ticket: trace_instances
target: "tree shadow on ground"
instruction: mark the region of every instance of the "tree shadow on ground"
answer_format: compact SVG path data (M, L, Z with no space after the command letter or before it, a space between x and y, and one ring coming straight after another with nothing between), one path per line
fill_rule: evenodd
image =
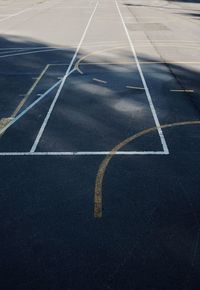
M162 3L158 3L157 5L152 4L144 4L124 3L125 6L132 7L147 7L151 8L160 9L175 10L179 10L177 9L184 10L193 10L198 11L200 10L195 8L197 7L192 8L183 6L181 7L170 7L169 3L170 4L182 3L187 4L193 4L200 3L199 0L181 0L176 0L178 1L172 0L168 0L168 2L166 5L166 1Z
M102 157L91 156L81 157L1 156L1 200L0 204L1 224L1 243L0 251L1 285L2 289L18 289L22 290L39 289L97 290L114 289L118 290L139 289L174 289L181 290L186 288L195 290L199 288L199 259L198 255L199 231L199 154L191 153L193 149L199 147L197 131L191 127L189 132L183 129L177 137L177 131L167 136L181 150L190 148L191 152L173 153L169 156L123 157L116 158L111 165L113 170L108 172L104 188L105 193L104 218L96 221L92 215L93 191L95 176ZM114 143L140 130L152 126L153 122L148 102L142 90L136 64L100 64L88 57L81 66L84 74L76 72L69 78L55 107L44 137L40 145L40 150L69 148L74 151L79 146L91 146L94 138L87 140L84 136L94 136L97 144L106 145L109 151ZM142 55L138 55L159 119L163 123L195 119L199 119L199 74L197 70L176 64L157 64L155 59ZM33 81L28 76L38 76L47 64L69 63L75 50L74 48L0 58L1 94L1 103L5 104L1 111L2 116L8 116L19 101L18 90L28 90ZM13 149L30 148L55 96L56 90L44 99L1 138L1 149ZM41 82L31 95L25 107L62 76L66 69L66 64L60 68L54 67L47 72ZM50 48L45 44L25 39L1 38L0 47L31 49L37 47ZM138 147L156 145L156 133L138 143ZM183 90L189 88L194 89L194 93L178 92L174 93L170 90ZM101 56L101 63L109 63L108 58ZM127 84L140 88L135 90L127 88ZM108 83L97 82L93 78L106 80ZM81 50L78 57L85 55L86 51ZM7 50L0 55L9 54ZM127 57L133 57L127 51Z

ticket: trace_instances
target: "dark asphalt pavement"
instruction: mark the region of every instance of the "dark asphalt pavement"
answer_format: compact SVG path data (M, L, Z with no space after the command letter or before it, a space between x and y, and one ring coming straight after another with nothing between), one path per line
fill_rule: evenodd
M46 0L38 1L28 0L0 1L0 134L0 175L1 179L0 188L0 290L155 290L200 290L200 146L200 124L173 127L159 129L159 125L196 121L200 121L199 68L200 61L199 40L199 1L132 0L128 1L86 0ZM157 125L157 129L129 143L113 156L105 171L102 188L103 209L101 218L94 218L95 179L101 162L116 145L137 133ZM60 80L58 86L29 110L30 105ZM61 83L69 66L72 73ZM6 125L16 121L3 133ZM22 112L26 112L20 119L16 119Z

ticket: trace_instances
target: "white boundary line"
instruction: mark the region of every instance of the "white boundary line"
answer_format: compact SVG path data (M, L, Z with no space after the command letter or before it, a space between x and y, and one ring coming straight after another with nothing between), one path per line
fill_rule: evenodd
M26 12L27 11L32 10L32 8L27 8L25 9L18 12L19 13L12 14L2 19L0 19L0 22L6 21L6 20L19 15Z
M115 3L120 17L129 42L133 55L135 59L138 70L144 87L149 104L154 120L158 131L163 148L164 151L167 155L169 152L168 147L166 143L164 135L161 128L160 127L160 123L157 116L156 112L151 96L150 92L148 87L142 70L136 53L134 46L131 39L125 23L122 15L118 4L116 0L115 1Z
M101 155L107 155L111 153L110 151L82 151L78 152L0 152L0 156L89 156L87 155L91 156L94 155L94 156ZM113 154L115 155L168 155L169 153L162 151L119 151L115 153Z
M12 53L4 55L0 55L0 58L6 58L16 56L24 55L33 54L47 52L58 50L62 50L64 49L53 48L52 49L48 49L38 50L34 51L36 50L26 52L22 52Z
M5 21L11 18L19 15L24 13L28 11L35 10L47 10L53 8L53 7L58 5L59 4L61 3L57 3L55 4L51 5L53 6L37 7L35 8L33 4L32 6L22 10L16 13L12 14L10 14L2 19L0 19L0 23L1 22Z
M0 51L10 51L14 50L18 51L19 49L19 53L21 51L32 50L45 49L49 48L48 49L52 48L53 49L57 48L55 49L59 49L61 48L62 50L62 47L56 46L51 46L53 47L49 46L48 47L46 46L38 46L34 47L14 47L10 48L12 47L5 48L7 47L3 48L1 46Z
M46 126L48 122L50 117L58 98L59 97L64 85L66 80L68 77L73 64L75 59L76 59L78 53L86 35L88 29L95 13L97 8L99 4L99 2L98 0L93 11L90 17L82 36L80 41L78 47L77 47L73 57L63 78L55 96L47 114L45 118L37 136L32 147L30 152L35 152L35 151L42 136Z
M87 9L91 7L88 6L66 6L62 7L58 7L54 8L55 10L62 9L62 10L65 9Z

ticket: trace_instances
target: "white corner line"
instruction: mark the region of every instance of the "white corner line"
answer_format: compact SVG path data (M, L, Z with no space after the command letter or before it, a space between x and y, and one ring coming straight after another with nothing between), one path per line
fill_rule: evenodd
M106 155L110 154L115 155L168 155L169 153L162 151L119 151L115 153L111 154L113 153L109 151L81 151L79 152L0 152L0 156L91 156Z
M122 15L118 4L116 0L115 1L115 3L120 17L129 42L133 55L135 59L136 64L141 78L143 85L149 104L158 132L163 148L164 152L169 153L169 151L164 135L162 130L160 127L160 123L158 119L156 111L152 100L150 92L148 87L142 70L137 56L136 51L131 39L125 23Z
M54 98L49 109L40 129L32 147L30 151L31 152L35 152L42 136L50 117L55 105L62 90L66 80L68 77L73 64L76 58L82 44L85 38L86 34L94 15L99 4L99 2L98 0L93 11L90 17L82 36L78 46L71 61L65 74L58 89Z

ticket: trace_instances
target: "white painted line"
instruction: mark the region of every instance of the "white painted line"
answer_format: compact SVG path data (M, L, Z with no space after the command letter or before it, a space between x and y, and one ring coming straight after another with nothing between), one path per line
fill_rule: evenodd
M110 154L110 151L82 151L78 152L0 152L0 156L89 156L102 155L106 155ZM162 151L119 151L115 153L113 154L115 155L168 155L169 153Z
M191 93L195 91L193 90L187 89L183 90L185 89L180 90L182 89L178 90L169 90L172 92L184 92Z
M141 87L127 86L125 87L129 89L141 90L145 90L145 89Z
M0 131L0 135L2 134L10 127L15 123L29 111L37 104L43 99L52 91L60 84L62 80L60 80L57 82L52 86L45 92L42 94L37 94L41 96L41 97L36 100L30 105L25 109L18 115L14 118L13 119L9 124L2 129ZM72 69L68 75L69 77L75 70L74 68L73 71ZM47 66L48 68L48 65Z
M0 55L0 58L6 58L16 56L22 55L26 55L40 53L53 51L58 50L64 50L62 49L55 48L53 49L45 49L37 51L21 52L12 54Z
M10 15L5 17L6 18L0 19L0 23L1 22L5 21L13 17L17 16L30 10L32 10L32 8L27 8L17 13L13 14Z
M39 83L47 71L49 67L49 65L46 65L45 67L40 74L40 75L33 79L35 79L36 80L29 90L28 91L24 96L24 97L19 103L12 115L13 118L15 118L22 108L29 98L30 96L33 92L36 87Z
M85 9L89 10L87 9L91 7L88 6L67 6L63 7L58 7L54 8L54 10L63 9L61 10L66 9Z
M0 22L6 21L7 20L13 17L15 17L24 13L31 10L46 10L52 8L60 3L55 3L57 4L53 4L52 6L46 6L43 8L44 7L39 8L41 7L34 8L33 6L22 10L16 13L12 14L9 15L1 19L0 18Z
M62 90L66 80L68 77L70 73L70 71L75 60L82 44L84 40L88 29L95 13L99 3L99 1L98 0L93 11L90 17L82 36L80 41L78 47L77 47L73 57L63 78L55 96L47 114L45 118L37 136L32 147L30 152L35 152L37 148L39 142L42 136L47 124L55 105L60 94Z
M0 135L2 134L10 127L15 123L30 110L38 103L44 98L54 89L61 83L61 80L57 82L51 87L43 94L42 93L41 97L36 100L24 110L18 115L9 123L1 130L0 131Z
M48 65L51 66L65 66L70 64L64 63L58 63L52 64L54 63Z
M6 50L0 50L0 55L3 55L16 53L23 52L24 50L8 50L4 49ZM26 51L27 51L26 49L25 52Z
M125 23L122 15L118 5L117 1L115 0L115 3L119 14L122 22L122 24L126 33L131 49L136 62L137 67L146 93L150 108L156 125L160 138L163 148L164 152L169 153L169 152L165 139L164 135L161 128L160 127L160 123L157 116L156 112L151 96L150 92L148 87L142 70L136 53L134 46L131 39Z
M9 51L16 50L21 50L19 51L24 50L24 51L28 50L36 50L41 49L45 49L49 48L47 49L54 48L59 49L62 47L57 47L53 46L55 47L47 46L49 47L45 46L44 47L42 46L39 46L35 47L14 47L10 48L12 47L6 48L0 48L0 51L7 51L11 50Z
M100 79L94 78L93 79L94 81L105 84L108 82Z
M51 46L44 46L26 47L10 47L6 48L4 47L0 47L0 51L2 50L6 51L11 50L25 50L44 49L51 48L62 49L64 50L69 48L67 47L69 46L73 47L77 47L78 43L69 43L68 42L68 46ZM126 42L112 41L102 41L100 42L85 42L85 44L81 46L83 47L87 47L100 46L102 45L103 46L122 45L126 45ZM179 43L190 43L194 44L195 43L199 43L200 41L194 40L196 41L184 41L178 40L180 41L166 40L152 40L152 42L160 43L162 44L169 43L169 45ZM142 47L143 45L143 43L148 43L148 47L150 45L148 40L136 40L135 43L142 43ZM191 47L189 46L185 46L189 48Z
M53 48L66 50L70 47L77 47L78 43L68 43L68 45L62 46L44 46L26 47L10 47L6 48L4 47L0 47L0 51L5 50L3 51L14 50L32 50L52 48L53 50ZM87 47L100 46L104 46L121 45L126 44L126 42L112 41L106 41L102 42L102 41L100 42L85 42L85 44L81 46L83 47Z

